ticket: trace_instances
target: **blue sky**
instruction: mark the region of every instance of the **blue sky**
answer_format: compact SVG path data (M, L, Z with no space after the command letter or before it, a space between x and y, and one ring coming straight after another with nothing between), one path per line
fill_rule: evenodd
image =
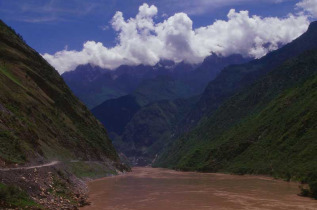
M201 63L205 57L214 54L221 56L227 56L233 54L240 54L246 57L259 58L285 44L289 43L307 30L309 22L317 18L317 0L151 0L147 1L139 0L0 0L0 18L22 35L28 44L43 55L45 59L61 73L75 69L77 66L89 63L103 68L114 69L121 65L154 65L163 59L196 64Z
M0 0L0 18L22 35L29 45L41 53L54 53L65 48L66 45L70 49L80 50L84 42L88 40L93 40L103 42L105 46L114 46L116 41L115 34L109 23L116 11L122 11L125 18L134 17L138 11L138 7L145 2L149 4L153 4L157 6L159 10L159 14L156 20L160 21L161 15L165 14L170 16L177 12L185 12L193 21L195 27L211 24L216 19L224 19L231 8L238 10L249 10L251 15L270 16L275 16L282 17L286 15L290 12L294 12L294 6L297 1L291 0L282 1L272 0L221 0L211 1L197 0L193 1L183 0L152 0L150 1L130 0L31 0Z

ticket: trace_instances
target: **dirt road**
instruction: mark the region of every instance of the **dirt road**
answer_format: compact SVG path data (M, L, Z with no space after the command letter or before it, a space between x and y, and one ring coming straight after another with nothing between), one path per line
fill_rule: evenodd
M60 161L52 161L52 162L44 164L32 166L24 167L7 168L0 168L0 171L5 171L20 170L26 170L38 168L47 167L56 165L60 163Z

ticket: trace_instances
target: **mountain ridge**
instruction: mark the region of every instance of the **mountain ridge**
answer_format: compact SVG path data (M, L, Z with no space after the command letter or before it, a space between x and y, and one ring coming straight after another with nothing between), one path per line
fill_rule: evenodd
M174 119L175 116L180 119L184 118L176 113L181 112L184 116L192 106L193 102L197 100L196 94L201 92L202 89L209 80L214 77L220 72L222 67L234 63L240 63L249 60L239 55L234 55L227 57L220 57L213 55L206 58L204 62L194 70L186 63L180 63L170 69L161 68L153 69L155 77L153 78L149 77L141 82L131 94L106 101L92 109L92 113L101 121L108 130L116 148L120 151L124 150L127 155L132 157L132 162L138 164L139 159L141 165L150 164L155 156L168 141L164 143L158 136L159 125L161 125L166 140L175 133L174 129L176 125L169 125L169 121L173 120L175 124L179 124L179 120ZM148 117L154 120L152 122L148 121L148 125L143 124ZM147 129L143 132L140 132L140 128ZM153 140L148 140L149 136L153 136ZM180 111L173 107L179 106ZM152 144L155 145L156 149L152 149ZM171 114L171 110L174 110L175 114ZM152 142L150 145L144 142ZM142 147L141 142L145 143ZM185 103L178 103L182 101Z
M104 69L90 64L78 66L75 70L63 73L62 76L66 82L78 98L80 98L90 109L94 108L107 100L118 98L134 92L138 87L140 85L148 80L151 80L161 76L172 78L176 81L187 85L193 95L200 94L204 89L206 84L215 77L224 66L233 63L242 63L251 59L247 58L244 58L240 55L233 55L226 57L220 57L216 55L212 55L204 59L202 64L198 65L194 65L183 62L178 63L172 62L174 61L163 60L153 66L137 65L139 66L131 66L123 65L114 70Z
M307 31L299 37L290 43L287 44L281 48L269 53L262 58L253 60L245 64L238 65L234 65L224 68L218 76L208 84L195 108L191 111L182 123L183 124L179 132L185 132L198 125L203 116L208 117L217 109L219 105L238 90L243 88L251 84L274 68L288 59L298 55L306 50L317 48L317 43L314 38L317 34L317 21L311 23Z
M296 56L292 57L276 67L252 83L240 89L221 103L215 111L201 121L194 129L182 135L168 146L159 157L154 165L161 167L166 167L188 171L218 172L219 171L240 174L265 174L288 180L300 181L309 185L309 189L303 188L301 193L317 198L316 183L316 156L317 152L316 141L317 93L317 43L315 39L315 44L310 44L309 49ZM317 33L316 24L309 30L310 35ZM288 47L296 47L297 40L293 46L292 42ZM278 58L279 50L274 53ZM308 38L316 39L317 35ZM304 34L301 39L307 35Z
M103 126L77 98L70 90L58 73L43 57L24 42L21 36L0 20L0 169L0 196L0 208L39 209L74 209L85 203L87 198L83 177L95 178L102 176L113 175L130 168L122 163Z

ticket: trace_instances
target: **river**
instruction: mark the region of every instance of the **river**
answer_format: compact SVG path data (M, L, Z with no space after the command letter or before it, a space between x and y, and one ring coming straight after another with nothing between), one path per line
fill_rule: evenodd
M181 172L165 169L135 167L132 172L122 175L95 180L89 183L89 200L92 204L81 209L88 210L92 209L101 210L201 210L206 210L210 209L221 210L257 210L261 209L274 210L317 210L317 201L309 198L302 197L297 195L300 191L297 183L287 182L268 177L244 175L244 176L210 173Z

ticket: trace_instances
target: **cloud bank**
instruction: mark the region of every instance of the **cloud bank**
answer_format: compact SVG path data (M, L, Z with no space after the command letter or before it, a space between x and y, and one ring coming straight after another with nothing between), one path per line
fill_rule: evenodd
M207 26L194 29L192 20L184 13L177 13L162 22L155 23L154 19L158 12L158 8L153 5L144 4L139 7L139 11L136 17L126 20L123 16L123 12L116 12L111 22L112 27L117 33L118 44L112 48L108 48L99 42L91 41L84 42L82 51L69 50L65 49L54 54L44 54L43 57L61 73L75 69L79 65L90 63L99 66L103 68L114 69L121 65L136 65L141 64L150 65L154 65L162 59L172 60L176 62L184 61L190 63L201 63L205 57L213 53L224 56L238 53L247 56L259 58L271 51L277 49L279 45L286 44L298 37L307 30L309 23L308 17L304 15L293 15L291 14L284 18L271 17L263 18L255 15L250 16L248 11L242 11L238 12L233 9L230 10L227 16L227 20L217 20L212 24Z
M316 18L317 18L317 0L303 0L296 4L297 7L302 9L307 12L307 13L311 15L311 17Z

